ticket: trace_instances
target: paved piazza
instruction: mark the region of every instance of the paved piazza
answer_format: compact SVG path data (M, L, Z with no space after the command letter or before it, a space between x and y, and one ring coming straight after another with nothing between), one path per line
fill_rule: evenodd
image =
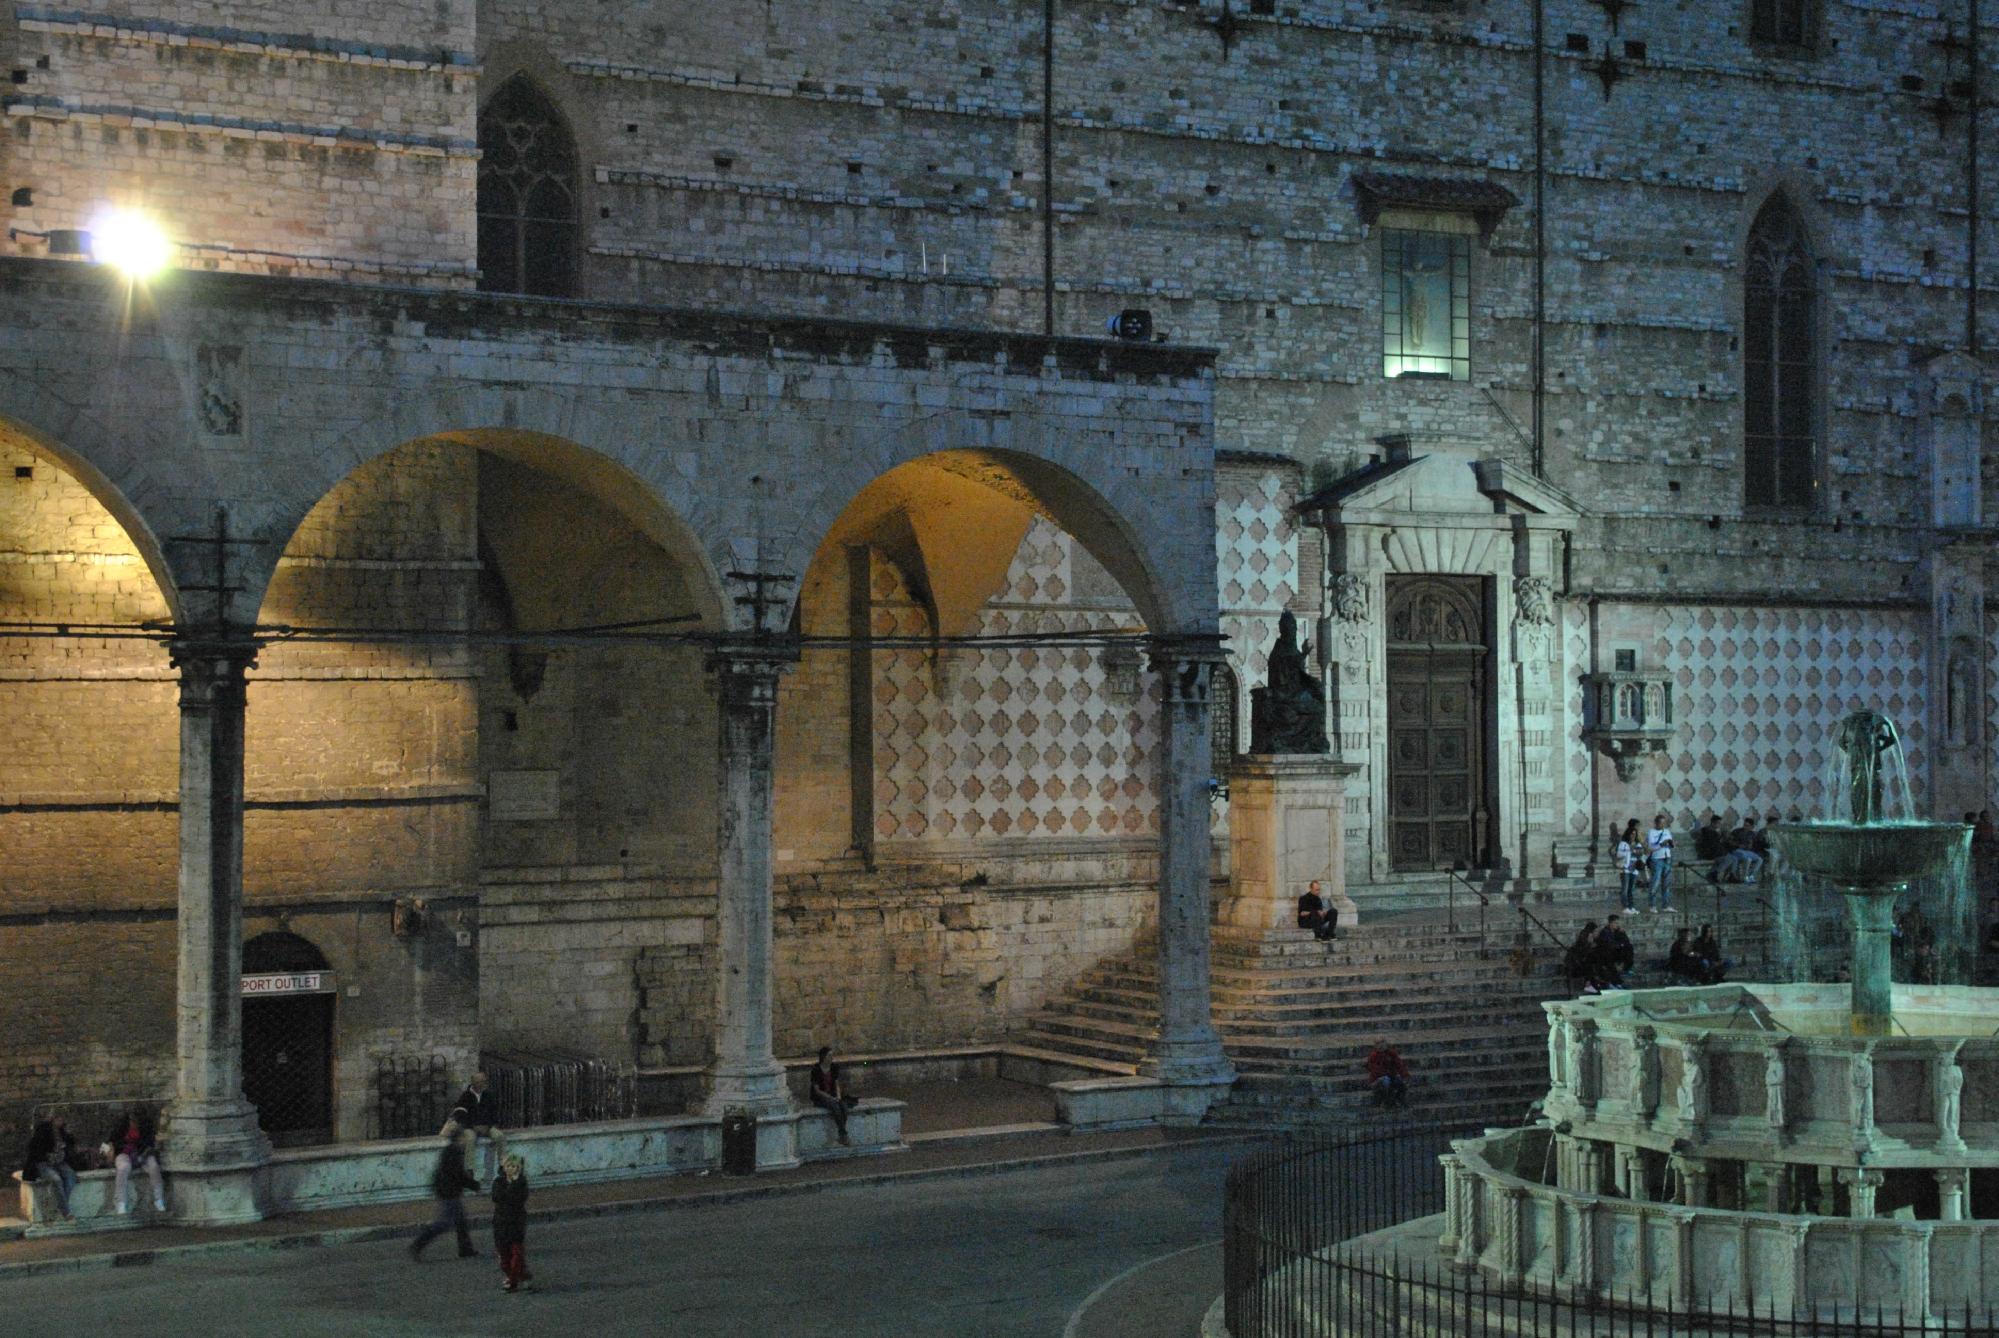
M1219 1241L1223 1169L1241 1145L1199 1147L1141 1158L755 1199L713 1207L530 1225L529 1249L540 1292L507 1297L490 1257L460 1261L442 1239L414 1266L398 1241L282 1252L225 1252L138 1268L38 1275L0 1283L0 1309L14 1338L116 1331L168 1338L282 1334L289 1338L520 1334L730 1336L758 1335L1058 1335L1099 1288L1152 1259ZM1087 1311L1074 1330L1077 1338L1191 1334L1220 1287L1218 1250L1193 1250L1184 1266L1154 1270L1143 1295Z

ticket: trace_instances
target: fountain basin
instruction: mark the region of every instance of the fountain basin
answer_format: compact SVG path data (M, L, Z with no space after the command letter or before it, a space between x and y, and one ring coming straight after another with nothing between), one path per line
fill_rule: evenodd
M1769 839L1790 865L1804 873L1823 878L1844 890L1893 891L1907 886L1912 880L1941 873L1960 852L1967 850L1972 829L1960 823L1907 822L1856 824L1822 822L1772 825Z

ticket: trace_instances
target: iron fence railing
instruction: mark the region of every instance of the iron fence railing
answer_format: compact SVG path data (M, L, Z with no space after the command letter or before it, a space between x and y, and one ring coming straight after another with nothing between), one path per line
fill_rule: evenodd
M387 1139L436 1135L450 1109L449 1102L455 1097L454 1074L444 1057L435 1055L378 1056L373 1083L375 1098L371 1137Z
M1369 1338L1702 1338L1706 1335L1772 1338L1963 1338L1994 1333L1992 1316L1974 1312L1915 1315L1884 1309L1839 1313L1794 1312L1751 1297L1715 1307L1629 1297L1561 1295L1503 1285L1474 1268L1457 1268L1437 1247L1442 1221L1414 1224L1444 1211L1444 1180L1437 1160L1454 1139L1477 1131L1426 1127L1334 1144L1287 1141L1267 1144L1229 1169L1224 1195L1224 1318L1231 1338ZM1375 1235L1408 1223L1407 1233Z
M502 1129L632 1118L637 1114L637 1087L635 1071L594 1058L552 1053L516 1052L482 1054L481 1068L488 1074L497 1106L497 1120Z

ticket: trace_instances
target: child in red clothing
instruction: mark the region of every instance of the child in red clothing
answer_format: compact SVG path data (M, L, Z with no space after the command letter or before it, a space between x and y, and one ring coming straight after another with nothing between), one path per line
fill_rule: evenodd
M504 1157L491 1189L494 1211L492 1223L493 1237L503 1275L503 1289L511 1293L519 1290L532 1275L526 1266L524 1245L527 1216L525 1206L529 1191L523 1160L518 1154Z

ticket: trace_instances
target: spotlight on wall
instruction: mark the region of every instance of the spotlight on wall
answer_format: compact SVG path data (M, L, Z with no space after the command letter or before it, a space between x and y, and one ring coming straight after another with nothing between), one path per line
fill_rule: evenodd
M9 227L8 234L10 240L29 238L44 241L50 257L85 258L91 253L91 234L87 231L76 229L52 229L42 231Z
M131 281L146 281L167 268L171 258L172 244L157 223L143 214L129 210L114 210L95 219L88 237L90 252L94 259L117 270Z
M1153 332L1152 314L1148 309L1124 309L1107 320L1106 328L1113 337L1136 342L1143 342L1151 339Z

